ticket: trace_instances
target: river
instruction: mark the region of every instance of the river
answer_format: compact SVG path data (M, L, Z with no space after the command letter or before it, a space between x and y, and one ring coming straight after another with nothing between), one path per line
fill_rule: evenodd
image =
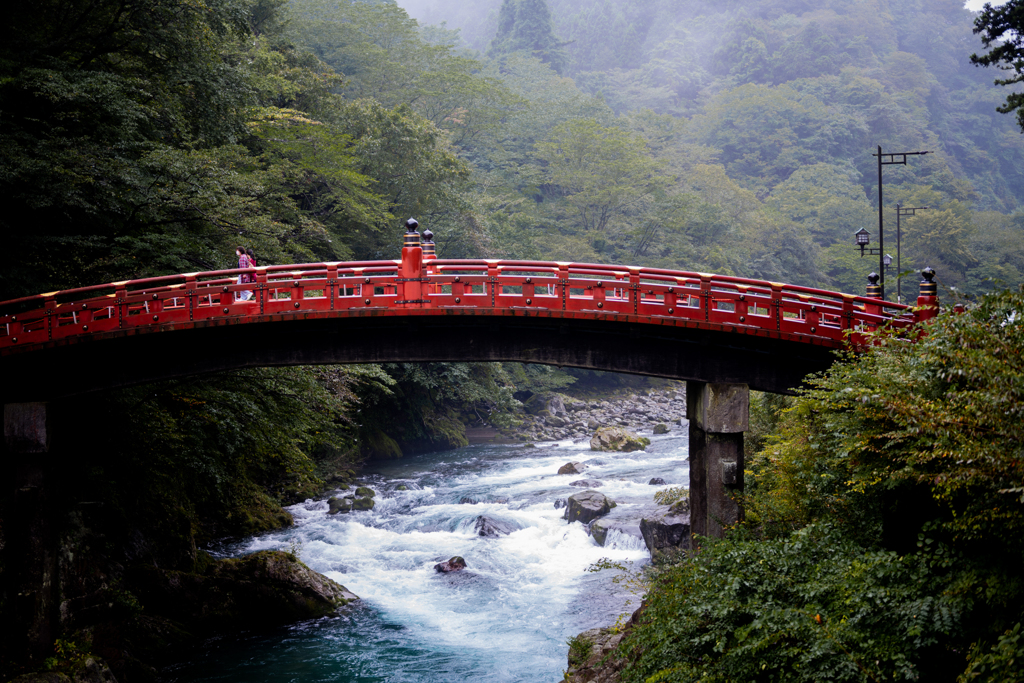
M614 571L587 572L602 557L639 567L650 557L633 526L653 507L653 493L668 486L688 484L686 435L656 436L646 451L624 454L591 452L587 443L558 442L528 447L516 445L481 445L376 464L362 477L377 493L374 510L329 516L326 501L311 501L291 507L296 526L215 549L219 556L235 556L263 549L295 549L306 564L342 584L362 599L333 616L268 632L242 633L210 639L189 659L163 672L165 680L182 682L325 681L336 683L469 681L558 682L566 666L567 640L585 629L613 623L619 615L636 609L640 598L613 581ZM553 502L585 489L568 485L580 479L600 480L599 490L619 504L605 520L623 525L624 531L610 531L605 547L598 546L580 523L567 524ZM474 528L481 515L513 531L496 538L479 537ZM432 566L456 554L465 558L468 566L463 572L440 574ZM557 469L568 461L589 462L584 475L556 475ZM667 486L649 486L652 477L663 477Z

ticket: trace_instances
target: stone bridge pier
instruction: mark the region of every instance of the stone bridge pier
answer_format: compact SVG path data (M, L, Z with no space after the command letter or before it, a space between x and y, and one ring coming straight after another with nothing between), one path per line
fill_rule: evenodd
M53 631L59 622L58 553L54 515L54 504L50 468L52 463L47 402L5 404L3 410L4 436L0 466L0 518L2 522L3 539L0 559L3 569L0 590L5 604L5 622L0 627L8 652L27 652L29 665L38 666L52 653L53 639L60 634Z
M747 384L707 383L687 381L687 417L689 421L689 458L691 533L703 536L722 537L726 527L734 524L742 519L742 508L734 496L743 491L744 453L743 434L749 427L749 392Z

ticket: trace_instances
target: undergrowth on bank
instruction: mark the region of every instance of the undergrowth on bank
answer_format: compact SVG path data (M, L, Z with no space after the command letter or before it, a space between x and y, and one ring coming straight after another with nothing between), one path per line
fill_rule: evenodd
M1004 292L989 295L960 314L941 314L915 343L882 329L866 352L845 357L793 401L765 414L778 425L747 462L747 521L720 540L703 539L695 559L658 570L640 621L621 647L630 662L621 679L627 683L668 681L1021 681L1024 656L1020 625L1024 618L1024 584L1019 569L1024 559L1024 358L1024 293Z

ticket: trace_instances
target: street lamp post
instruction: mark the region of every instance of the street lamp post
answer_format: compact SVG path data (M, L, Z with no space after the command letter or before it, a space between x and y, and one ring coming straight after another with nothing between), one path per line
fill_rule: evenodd
M899 164L906 165L908 155L925 155L931 151L921 151L902 153L889 153L883 154L879 144L876 155L878 167L878 182L879 240L879 253L880 291L884 300L884 266L882 258L884 251L884 233L882 165L888 165Z
M898 275L901 273L900 252L901 235L900 220L901 216L914 216L917 210L925 210L929 207L903 207L897 202L897 257L896 261L897 265L897 303L902 303L901 298L901 277Z

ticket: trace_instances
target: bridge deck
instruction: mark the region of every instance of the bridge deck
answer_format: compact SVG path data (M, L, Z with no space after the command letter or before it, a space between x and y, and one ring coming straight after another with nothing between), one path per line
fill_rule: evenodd
M858 331L886 324L909 328L919 317L910 307L865 297L731 276L615 265L497 260L420 260L418 247L414 267L406 260L287 265L175 275L113 283L40 295L0 303L0 365L8 372L31 360L38 372L54 358L94 358L106 341L120 339L118 354L144 348L172 350L184 331L247 328L284 343L289 334L306 333L318 321L332 321L371 337L389 321L469 329L486 321L507 331L554 324L594 333L615 328L625 335L684 340L700 333L712 334L713 343L751 348L755 339L787 348L790 355L814 355L857 341ZM433 353L407 353L393 360L446 358L524 360L525 339L515 348L472 357L444 351L445 344L458 344L458 338L436 339ZM382 359L369 348L364 356L307 356L307 362L356 362ZM595 367L563 355L556 358L539 353L533 361ZM625 362L623 370L675 376L674 371L630 369ZM240 274L253 275L254 283L237 283ZM298 363L275 355L270 364ZM245 337L220 334L238 346ZM248 302L236 298L245 291L253 292ZM27 371L19 370L20 381L28 381ZM154 345L154 334L169 341ZM86 346L73 355L66 350ZM501 346L500 338L487 343Z
M426 272L415 282L401 276L401 260L272 266L249 270L226 270L133 280L45 294L0 303L0 354L20 353L89 339L184 329L199 323L231 325L297 318L378 315L393 316L426 315L551 316L690 327L757 335L839 349L851 331L887 324L910 326L916 321L911 307L853 295L737 277L636 267L548 262L440 259L426 263ZM254 272L256 283L237 284L238 274ZM237 293L252 290L251 301L236 300Z

